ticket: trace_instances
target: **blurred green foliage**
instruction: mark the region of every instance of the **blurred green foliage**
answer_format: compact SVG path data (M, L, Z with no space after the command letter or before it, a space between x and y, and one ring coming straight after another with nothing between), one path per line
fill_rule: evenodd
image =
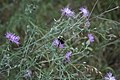
M30 62L34 62L34 59L30 59L33 58L37 55L37 51L34 55L27 54L33 52L32 51L36 50L36 44L33 44L36 38L38 39L42 37L53 27L54 23L53 24L54 19L59 19L61 15L60 9L69 5L76 13L79 12L79 8L84 6L85 8L86 6L89 11L92 11L93 7L97 0L20 0L0 0L0 52L2 52L0 56L0 61L3 57L3 53L6 52L11 54L9 55L13 55L11 53L15 54L13 58L11 59L16 60L16 61L10 63L12 64L22 64L22 62L18 63L23 57L31 56L28 58L28 62L25 63L28 65L33 64ZM91 30L93 30L94 35L98 36L95 36L96 42L96 44L92 44L94 52L92 50L93 56L89 57L87 57L86 62L95 67L96 67L103 72L106 72L110 70L114 70L116 77L120 77L119 73L120 71L119 67L120 65L120 27L120 8L107 12L106 11L110 10L120 5L120 0L98 0L98 1L92 13L90 18L91 26ZM9 49L9 46L5 46L6 43L6 45L8 44L4 36L5 32L13 32L20 36L21 37L21 41L20 49L22 45L24 47L21 52L17 52L16 48L17 46L12 44L10 45L13 50L10 52L6 50L3 51L3 49ZM4 74L0 72L0 80L1 79L7 75L10 80L12 80L12 78L17 72L19 76L19 70L16 68L11 71L10 72L10 77L6 71L3 76L2 74ZM50 77L47 74L46 69L43 69L43 74L47 76L46 78ZM24 65L20 67L21 71L23 70L28 66ZM0 69L6 69L6 67L3 68L1 65ZM22 57L22 52L26 54ZM69 67L68 70L74 70ZM78 46L79 48L79 43L78 45L74 45L75 47ZM29 48L30 46L30 49L33 49L31 52L30 51ZM40 66L36 64L36 67L40 67ZM41 60L45 60L46 59L40 58ZM29 38L25 36L30 35ZM105 11L105 14L101 15L100 14L104 13ZM43 56L48 57L46 54ZM92 29L96 28L96 31ZM45 42L41 40L40 42ZM45 64L50 64L50 62ZM37 47L39 50L40 45L39 47ZM45 77L42 79L45 80ZM47 42L50 40L46 40ZM53 65L49 66L52 67ZM37 28L37 30L34 29ZM17 58L18 60L18 62L17 62ZM31 69L33 69L32 66Z

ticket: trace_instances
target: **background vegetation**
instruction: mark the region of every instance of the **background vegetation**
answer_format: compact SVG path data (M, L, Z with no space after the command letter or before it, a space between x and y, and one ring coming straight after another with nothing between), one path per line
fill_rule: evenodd
M22 79L29 80L69 80L77 80L75 79L82 80L103 80L104 76L107 72L112 72L116 78L118 80L120 79L120 67L119 69L120 63L120 8L116 8L120 5L120 0L64 0L0 0L0 80L24 80ZM61 14L60 9L68 5L77 13L79 13L79 7L87 7L88 11L92 11L90 18L90 32L95 36L95 42L91 44L86 49L85 46L86 40L81 41L89 30L84 30L86 29L80 28L84 31L78 29L82 21L77 22L79 23L74 28L70 29L70 25L71 26L75 24L74 20L70 20L64 17L60 21ZM59 36L64 36L66 48L62 50L51 46L53 40ZM16 34L20 36L20 45L18 46L15 44L9 42L5 37L5 32L11 32ZM71 57L71 62L66 64L63 63L65 53L71 49L73 55ZM26 70L32 71L31 76L26 78L24 77ZM76 36L72 34L72 30L76 35ZM81 52L84 48L85 52ZM78 18L76 20L80 20Z

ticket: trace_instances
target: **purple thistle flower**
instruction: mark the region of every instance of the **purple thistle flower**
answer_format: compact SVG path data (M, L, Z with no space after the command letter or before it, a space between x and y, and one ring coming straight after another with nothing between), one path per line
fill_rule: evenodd
M90 23L88 19L85 23L85 27L88 28L90 27Z
M64 44L61 44L60 42L59 47L60 48L64 48Z
M6 38L12 42L16 43L17 45L21 44L19 43L20 37L18 36L14 36L16 35L9 32L8 31L5 35Z
M71 51L70 51L66 53L65 58L65 59L67 62L70 61L70 57L72 53Z
M94 42L94 36L92 34L88 34L88 37L90 42Z
M23 77L28 78L30 78L32 75L32 71L30 70L26 70Z
M62 15L64 15L68 17L70 17L74 16L74 12L72 11L70 11L72 10L68 7L61 9Z
M107 73L107 74L104 78L104 80L116 80L114 76L113 77L111 72Z
M54 39L53 43L52 41L52 45L53 45L60 48L64 48L64 43L61 43L60 40L56 39Z
M80 8L79 10L82 12L84 17L88 17L89 15L89 11L85 8Z

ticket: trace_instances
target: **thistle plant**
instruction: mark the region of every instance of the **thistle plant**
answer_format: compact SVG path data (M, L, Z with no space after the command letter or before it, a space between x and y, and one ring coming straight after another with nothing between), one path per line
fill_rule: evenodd
M117 80L119 74L113 74L116 76L112 76L112 72L113 73L115 73L114 68L105 62L108 62L104 59L103 54L105 47L110 45L111 44L119 42L119 40L117 40L117 42L112 41L108 38L114 39L115 37L109 35L111 29L110 25L107 24L102 21L104 19L100 16L106 12L104 12L99 15L92 16L90 15L95 13L87 7L79 6L79 8L75 7L76 8L72 7L72 3L69 7L62 6L55 9L49 11L48 8L53 8L50 4L46 4L47 2L36 0L32 0L28 1L26 0L22 0L20 3L19 8L15 14L11 17L10 21L8 21L6 25L9 24L6 30L5 29L6 32L4 37L6 42L2 45L0 47L1 54L0 55L0 80L5 80L7 79L12 80L47 80L104 80L102 79L109 80ZM38 13L41 12L44 14L47 10L47 16L52 14L52 21L51 23L47 23L47 21L43 22L42 22L46 16L46 15L42 15ZM50 12L54 11L54 13L59 14L58 17L53 17L55 15L51 13ZM111 73L107 73L107 75L104 74L107 72L111 72ZM13 46L17 44L17 47ZM42 20L39 24L40 19ZM114 21L110 21L113 22L114 25ZM63 36L62 38L59 36ZM3 78L1 79L1 75ZM13 45L11 44L16 43ZM92 8L95 9L95 7ZM107 12L110 10L106 11Z

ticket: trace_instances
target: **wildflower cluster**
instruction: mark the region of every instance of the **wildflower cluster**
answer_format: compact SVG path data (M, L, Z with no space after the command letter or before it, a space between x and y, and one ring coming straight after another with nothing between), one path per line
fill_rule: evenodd
M75 12L74 12L68 7L64 7L66 8L61 9L62 15L64 15L68 17L74 17L75 16ZM89 11L85 8L81 8L79 9L80 11L83 15L83 16L87 18L86 21L85 26L89 27L90 25L90 23L87 17L89 16ZM64 48L64 43L59 40L61 39L54 39L53 43L52 41L52 45L53 45L59 48ZM88 39L90 42L94 42L94 37L91 33L89 34L88 35ZM70 58L68 57L70 57L72 52L67 52L65 57L66 59L66 60L70 61Z
M82 13L82 17L85 18L85 27L88 28L90 27L89 17L88 19L89 15L90 17L89 11L85 8L81 7L83 8L78 9L80 10L80 13ZM61 9L62 15L66 16L70 18L75 16L75 12L74 12L68 7ZM56 48L61 48L61 49L65 48L65 46L64 42L60 42L62 41L58 38L56 39L54 39L52 43L52 45L58 47ZM88 40L91 44L92 43L96 40L95 39L92 33L89 32L87 35ZM66 52L65 56L65 60L63 61L67 62L70 62L70 56L72 56L72 52L71 51L67 51L69 52ZM104 77L105 80L116 80L114 76L112 76L112 73L107 73L107 76ZM96 70L96 69L95 68L95 70Z
M86 70L86 72L94 72L94 70L96 74L100 74L103 80L116 80L116 78L110 72L105 76L103 77L102 73L96 68L88 66L84 66L84 64L86 64L88 65L86 60L83 64L76 61L83 58L90 52L87 48L91 48L92 44L95 44L95 40L97 40L95 36L96 34L89 29L91 29L91 25L89 17L90 17L90 13L88 9L83 7L77 10L81 11L78 13L80 13L78 19L80 16L82 20L75 20L76 14L70 7L65 7L60 10L63 19L65 15L65 19L69 19L68 23L66 20L67 25L63 26L66 27L63 32L62 29L63 28L60 28L61 30L58 30L58 34L56 33L54 37L56 37L53 39L52 37L52 42L48 41L44 40L51 37L45 35L45 37L40 38L42 39L28 41L29 43L25 49L23 47L21 51L23 51L25 54L23 57L25 56L25 60L20 57L22 61L20 61L20 65L23 65L25 61L27 64L27 66L25 64L25 69L27 67L32 67L34 71L28 69L24 71L24 73L21 77L26 79L26 80L30 78L35 74L40 78L47 74L49 77L49 74L53 77L54 69L55 68L51 69L48 70L53 70L49 72L51 73L47 73L45 75L44 70L42 73L41 69L45 70L48 68L44 69L44 67L49 67L55 66L56 75L57 74L61 74L61 72L63 77L64 73L66 77L66 75L70 77L71 75L77 77L75 76L80 74L84 75L84 71L83 73L78 69L76 68L80 67L77 65L82 65ZM21 44L20 41L21 38L13 33L9 32L8 31L5 35L5 38L9 41L16 44L17 45ZM64 31L65 33L68 28L70 32L72 34L74 34L79 33L83 33L81 37L81 34L76 40L76 41L72 40L73 39L70 35L70 39L68 35L66 35L67 37L67 39L63 39L62 37L58 37L57 39L56 35L58 36L64 35ZM70 75L67 75L70 72L65 71L61 71L63 70L67 70L66 68L68 68L68 71L72 68L74 68L73 72L77 70L78 71L74 74L72 74L72 71ZM76 42L78 42L78 46L79 44L81 49L79 49L75 44L75 49L73 46ZM56 78L56 76L55 75L53 80L62 79L61 76ZM29 53L30 51L30 56L31 57L26 58L27 56L25 55ZM48 33L53 34L54 31L52 31L54 28ZM75 31L71 31L74 27L75 26ZM41 72L40 75L36 72L39 71ZM87 44L86 46L87 42L91 43L88 46ZM75 65L72 63L73 60L75 61ZM31 21L29 21L31 24L35 26ZM81 24L84 24L84 27L81 27ZM61 65L63 66L59 65L62 64L65 63L65 66ZM52 54L52 52L55 56L53 58ZM38 43L40 42L41 40L41 42L38 47ZM57 69L56 63L59 67L59 68L58 68ZM81 21L79 23L75 22L77 21ZM32 60L31 64L28 63ZM34 43L34 49L32 46ZM76 60L72 59L72 58L76 58ZM54 54L55 53L61 53L59 54ZM61 60L62 61L55 61L57 60ZM68 67L69 65L73 67ZM76 29L76 24L77 24L77 28ZM69 42L69 39L70 41L70 43L66 43ZM71 44L72 42L74 44L72 45ZM37 50L39 49L39 51L35 51L36 50ZM40 50L40 54L37 53L39 52ZM63 62L61 59L64 59ZM63 23L62 25L64 25L64 21ZM42 42L43 40L43 44L41 44ZM48 54L46 53L50 53L50 55ZM61 24L59 24L60 26L61 27ZM34 51L36 54L33 53ZM62 70L59 70L59 69L60 68ZM72 35L73 37L75 36L73 35ZM50 42L49 43L49 44L46 43ZM31 56L32 54L34 55L32 56ZM27 62L27 58L28 60L28 62ZM49 64L53 63L52 64L52 65ZM16 66L19 67L19 65ZM81 77L81 76L82 75L78 76ZM32 39L31 36L30 38ZM21 66L20 68L22 69ZM60 21L62 21L61 19ZM71 26L72 24L72 28ZM58 27L57 29L59 29ZM36 47L37 45L37 49ZM81 54L82 52L83 54ZM80 56L82 55L82 57ZM56 57L57 55L57 59ZM22 70L21 72L23 72ZM52 79L51 77L50 79ZM65 78L67 79L69 78ZM86 79L88 79L87 77ZM53 35L52 36L53 38ZM81 39L78 39L79 38ZM36 57L33 57L34 56Z

